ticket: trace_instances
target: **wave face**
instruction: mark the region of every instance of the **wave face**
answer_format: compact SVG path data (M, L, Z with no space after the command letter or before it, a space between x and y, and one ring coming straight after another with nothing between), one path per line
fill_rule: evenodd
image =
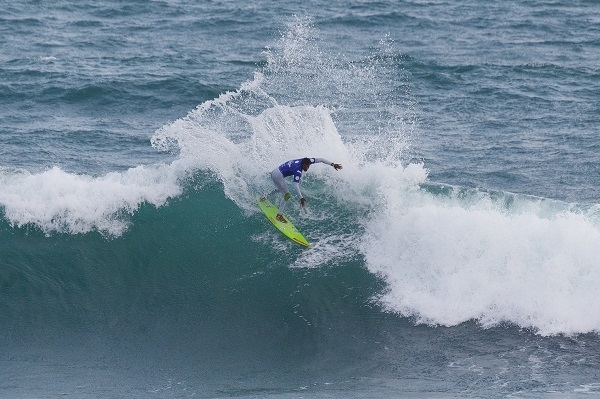
M34 364L34 373L11 378L14 385L29 384L54 364L65 370L85 363L85 376L101 375L131 389L132 397L169 392L179 396L201 391L210 396L296 395L309 388L326 396L330 390L349 396L397 393L397 384L405 384L402 392L429 391L427 375L442 374L439 392L455 393L456 385L467 380L466 393L476 392L473 359L501 372L492 376L495 392L518 379L521 363L546 378L562 362L574 365L582 383L593 377L581 357L588 349L597 354L600 313L595 311L600 288L600 226L598 205L572 203L523 194L431 181L426 163L414 146L420 128L406 65L414 62L396 51L393 41L385 36L367 58L346 62L320 46L319 32L307 20L295 19L265 55L266 62L241 86L203 102L185 116L157 129L149 142L166 160L102 174L71 173L57 166L37 173L7 166L0 170L0 247L1 339L7 343L3 366ZM273 190L268 173L284 161L305 156L322 157L345 165L341 171L316 163L302 180L308 207L300 209L294 197L286 210L313 246L307 250L281 236L257 209L254 194ZM69 101L85 101L93 92L70 97ZM107 362L115 366L116 377L102 368ZM551 352L555 346L570 348L568 354ZM569 338L586 334L587 342Z

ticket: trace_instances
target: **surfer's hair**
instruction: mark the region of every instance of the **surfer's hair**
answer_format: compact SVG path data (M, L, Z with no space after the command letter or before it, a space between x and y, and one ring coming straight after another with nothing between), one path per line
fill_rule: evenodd
M311 159L309 158L303 158L302 160L302 164L308 164L308 165L312 164Z

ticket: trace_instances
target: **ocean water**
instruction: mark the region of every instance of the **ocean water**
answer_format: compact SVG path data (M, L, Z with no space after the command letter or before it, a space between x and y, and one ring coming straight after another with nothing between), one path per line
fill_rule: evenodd
M198 1L71 1L2 2L0 19L0 398L589 398L600 394L600 135L600 8L595 1L510 1L493 3L433 1ZM260 213L253 196L273 190L269 172L284 161L305 156L320 157L344 164L341 171L316 163L302 180L307 206L302 210L295 195L285 210L312 245L308 250L284 238Z

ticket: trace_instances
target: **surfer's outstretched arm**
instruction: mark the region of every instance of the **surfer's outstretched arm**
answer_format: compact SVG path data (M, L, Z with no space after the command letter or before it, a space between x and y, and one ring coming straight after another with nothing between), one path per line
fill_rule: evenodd
M328 164L333 167L337 170L342 169L342 165L337 163L331 162L329 160L322 158L314 158L314 163L323 163Z

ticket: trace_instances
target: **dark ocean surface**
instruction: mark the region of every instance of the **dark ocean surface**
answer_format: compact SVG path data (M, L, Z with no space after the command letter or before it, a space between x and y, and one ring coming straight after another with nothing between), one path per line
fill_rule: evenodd
M2 2L0 17L0 353L0 398L586 398L600 394L600 122L600 5L594 1L509 1L503 2L391 1L130 1L57 1ZM268 173L284 161L309 155L344 164L341 171L316 163L304 176L301 189L308 202L303 211L295 194L285 209L313 246L307 250L283 237L258 210L254 197L274 189Z

